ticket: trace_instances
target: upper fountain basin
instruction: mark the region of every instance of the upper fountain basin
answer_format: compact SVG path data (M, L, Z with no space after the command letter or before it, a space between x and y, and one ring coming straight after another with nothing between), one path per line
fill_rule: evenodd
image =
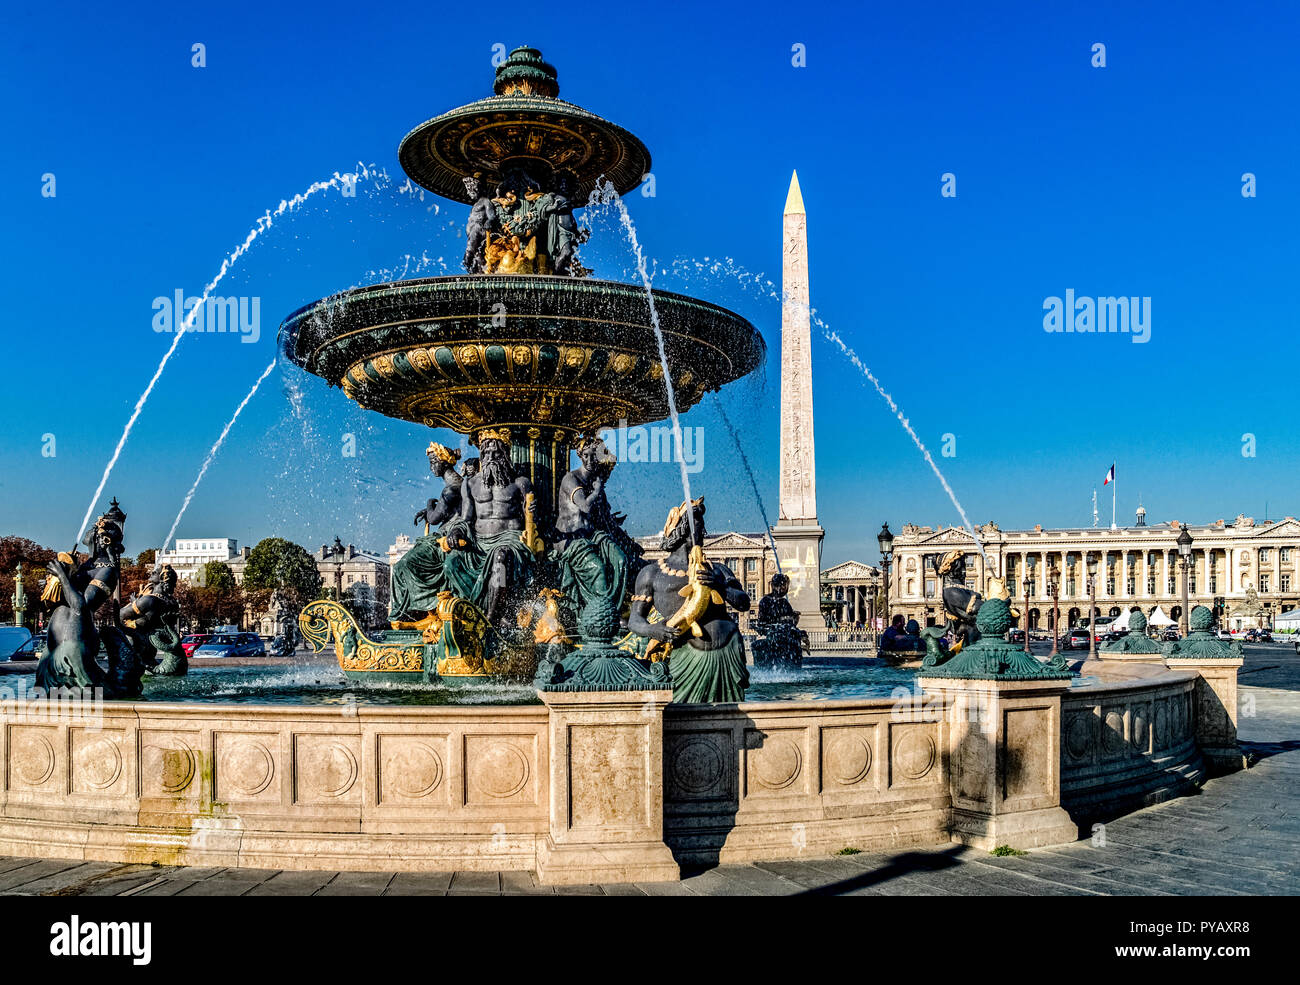
M631 425L661 420L670 414L647 293L638 286L601 280L529 275L461 275L386 283L347 291L305 306L287 317L280 327L280 342L289 360L342 389L362 406L395 418L470 433L480 428L511 424L551 424L589 433L624 422ZM692 407L704 394L753 371L765 359L766 343L749 321L720 306L657 289L653 293L679 411Z

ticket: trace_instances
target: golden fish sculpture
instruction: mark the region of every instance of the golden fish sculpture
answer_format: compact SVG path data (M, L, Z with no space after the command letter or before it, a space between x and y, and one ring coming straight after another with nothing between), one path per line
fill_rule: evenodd
M687 566L687 583L678 593L685 599L675 614L665 621L668 626L678 631L678 637L688 631L696 638L704 636L699 620L711 604L723 604L723 598L719 592L700 581L699 573L707 564L702 547L696 544L691 549ZM661 641L652 639L646 647L645 656L651 660L662 659L651 656Z

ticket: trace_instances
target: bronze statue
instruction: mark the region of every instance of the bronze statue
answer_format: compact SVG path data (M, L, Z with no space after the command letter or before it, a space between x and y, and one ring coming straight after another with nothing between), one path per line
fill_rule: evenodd
M183 676L187 673L188 662L181 645L181 633L179 629L180 609L174 597L178 576L171 565L163 565L154 570L147 585L119 610L119 620L130 634L136 652L150 673L159 676Z
M941 596L944 608L949 617L951 644L955 646L959 641L962 646L967 646L977 641L980 635L976 625L976 616L983 601L983 595L966 586L966 573L965 556L962 551L954 550L944 555L940 560L936 570L943 580Z
M619 530L619 519L610 509L604 486L617 462L598 438L588 438L578 448L579 465L565 475L560 485L554 544L551 559L558 572L560 590L569 607L576 612L578 634L585 646L611 644L620 629L620 612L626 592L629 570L628 559L611 530Z
M467 193L475 201L466 225L467 244L463 265L467 272L474 274L484 273L486 269L486 248L490 235L499 229L498 215L481 171L474 174L463 179Z
M115 624L97 628L94 619L95 610L113 595L119 580L125 516L114 499L110 509L94 525L83 542L91 549L90 557L74 569L75 560L70 554L60 554L57 560L46 563L50 576L41 597L49 612L47 620L48 647L36 670L36 685L47 690L62 688L101 688L107 697L138 698L144 668L124 630ZM107 674L97 661L101 640L110 660Z
M779 572L771 578L769 593L764 595L760 601L754 628L762 637L752 643L755 666L768 667L781 665L802 667L802 654L809 650L809 640L806 632L798 628L799 615L788 600L789 576Z
M479 436L480 471L462 484L460 518L445 526L442 541L447 552L443 565L447 586L456 596L476 603L495 626L505 615L508 600L517 600L533 567L535 553L541 549L533 508L532 482L525 476L516 474L509 456L509 432L504 429L482 431Z
M727 606L741 612L748 611L751 601L736 576L723 564L707 561L703 556L704 508L702 497L673 508L664 525L661 544L669 556L655 564L647 564L637 577L630 610L629 629L651 641L645 653L651 655L660 643L668 648L667 660L674 690L674 702L740 702L749 683L742 635ZM651 621L651 609L663 616L663 621Z
M432 441L426 450L431 471L445 483L438 499L429 499L425 507L415 515L415 524L425 523L425 533L405 555L395 563L391 571L389 619L394 629L425 629L438 604L438 593L448 588L443 572L445 556L441 532L433 532L458 518L461 510L462 475L455 468L461 452Z

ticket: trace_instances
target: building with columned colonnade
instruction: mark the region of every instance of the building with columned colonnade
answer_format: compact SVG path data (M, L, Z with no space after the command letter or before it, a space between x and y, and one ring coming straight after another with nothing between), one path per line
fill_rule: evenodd
M916 619L923 626L944 622L937 562L951 550L966 551L966 585L987 594L990 578L1002 577L1018 608L1024 608L1025 578L1030 578L1028 625L1031 629L1051 629L1053 605L1046 574L1053 564L1057 571L1062 629L1086 621L1089 601L1086 565L1089 553L1097 558L1096 605L1098 617L1118 616L1137 607L1148 615L1158 607L1175 621L1182 613L1183 585L1177 541L1181 527L1177 520L1147 525L1145 509L1139 507L1135 523L1128 527L1003 530L992 522L976 528L984 549L982 556L969 532L959 527L936 528L907 523L895 539L890 585L890 612ZM1234 628L1271 625L1276 616L1300 606L1300 522L1291 516L1279 521L1259 521L1241 514L1235 521L1187 525L1192 540L1188 587L1189 606L1202 604L1215 609L1222 622Z

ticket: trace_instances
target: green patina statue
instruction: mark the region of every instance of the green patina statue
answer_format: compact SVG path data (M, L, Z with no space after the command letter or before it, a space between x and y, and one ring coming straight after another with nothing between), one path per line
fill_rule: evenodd
M393 567L390 580L389 620L395 629L425 629L429 614L437 609L439 592L449 589L444 572L445 549L441 528L460 516L463 482L471 473L471 464L479 461L473 458L465 463L466 477L455 470L460 452L433 441L426 450L431 472L445 483L439 497L428 501L425 507L415 515L415 523L425 523L425 533Z
M1128 654L1161 654L1161 645L1147 637L1146 632L1148 624L1146 616L1139 611L1134 611L1129 614L1128 633L1121 638L1106 643L1100 648L1103 653Z
M1210 630L1214 620L1212 611L1207 606L1199 605L1193 608L1189 615L1189 634L1183 639L1165 643L1161 651L1164 657L1212 659L1235 658L1244 657L1241 642L1218 640Z
M153 572L147 585L121 608L119 615L120 622L130 635L136 652L150 674L158 676L185 676L188 669L188 662L181 645L182 634L179 629L180 609L174 596L178 578L171 565L163 565Z
M1008 680L1043 680L1068 679L1074 676L1064 657L1059 655L1043 663L1024 651L1022 646L1005 642L1003 637L1014 621L1008 601L998 598L984 599L976 616L976 627L980 635L979 639L952 656L933 644L922 663L921 676L973 679Z

